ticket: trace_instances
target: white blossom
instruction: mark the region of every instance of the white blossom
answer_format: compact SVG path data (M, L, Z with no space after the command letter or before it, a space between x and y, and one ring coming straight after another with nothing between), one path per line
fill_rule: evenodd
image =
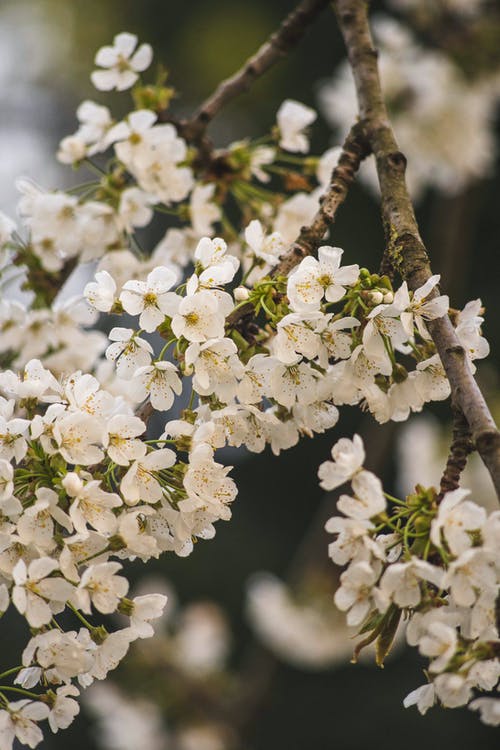
M151 361L151 356L153 350L149 342L137 335L134 330L125 328L115 327L109 332L109 338L113 343L106 349L106 357L110 360L116 362L116 369L118 376L127 380L131 380L138 368L148 366Z
M317 115L314 110L296 101L288 99L282 103L277 113L277 122L280 133L280 146L287 151L296 152L307 152L309 148L309 142L307 137L303 131L316 119Z
M175 295L169 291L176 281L176 275L171 269L164 267L158 267L149 273L146 281L129 281L125 283L120 295L120 300L125 310L131 315L140 315L139 321L141 328L149 332L154 331L175 308Z
M27 566L22 558L18 561L12 573L15 585L12 594L13 603L20 613L24 615L31 626L37 628L49 623L53 615L51 604L56 605L56 612L60 604L66 602L73 592L73 587L61 577L48 577L59 567L57 561L48 557L43 557L33 561Z
M163 491L158 479L153 475L157 472L171 467L175 462L176 455L172 450L165 448L163 449L155 450L140 459L134 461L122 479L120 487L125 500L129 505L133 505L142 500L149 503L154 503L161 499Z
M43 739L42 730L37 726L37 722L47 718L49 714L49 707L40 701L34 701L23 699L23 700L12 702L8 704L8 710L0 710L0 740L4 749L11 750L14 739L17 738L22 744L27 745L31 748L35 748Z
M340 267L341 257L344 251L337 247L323 246L318 249L318 259L310 256L304 258L288 277L287 293L293 310L299 312L318 310L324 296L328 302L337 302L342 298L346 291L345 287L355 283L359 275L359 265L353 265Z
M174 401L174 394L179 395L182 391L182 383L179 377L177 368L173 363L165 361L156 361L153 364L138 368L135 372L131 385L138 400L143 400L149 396L151 404L155 410L166 411L171 407Z
M142 44L136 51L137 39L136 35L124 32L115 36L113 46L102 47L97 53L95 59L95 64L105 70L93 71L91 78L95 87L102 91L108 91L114 89L121 91L131 87L138 79L138 74L148 68L151 63L153 55L152 50L149 44Z
M486 521L486 510L475 503L464 499L470 494L468 490L457 489L446 494L440 504L437 517L432 521L431 532L431 540L437 547L441 546L441 532L454 555L459 555L472 546L472 541L469 532L481 528Z
M87 614L91 614L91 603L100 613L109 614L116 610L120 599L126 595L129 585L127 579L115 574L123 568L119 562L104 562L106 563L91 564L85 571L82 576L76 592L77 601L80 609Z

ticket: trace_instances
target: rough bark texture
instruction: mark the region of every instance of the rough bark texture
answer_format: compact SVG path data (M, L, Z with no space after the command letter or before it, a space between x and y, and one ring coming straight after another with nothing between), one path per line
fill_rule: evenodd
M440 484L440 497L442 498L446 492L452 491L458 488L460 483L460 476L466 465L468 455L473 451L474 447L471 438L471 433L467 422L460 408L452 404L453 418L453 435L449 453L445 469Z
M287 276L294 267L299 264L304 257L314 254L323 241L326 231L334 223L337 210L345 200L349 189L362 160L370 153L370 148L364 134L362 126L358 123L353 126L345 140L337 166L333 170L329 186L320 200L320 206L310 225L303 226L297 238L275 267L271 270L271 277ZM242 318L253 315L253 307L250 303L239 308L227 318L227 322L230 327L234 327Z
M361 120L364 126L366 137L375 155L382 199L382 214L387 245L385 263L400 274L411 290L418 289L432 274L429 259L420 235L405 179L406 159L399 149L388 118L381 87L377 61L378 54L373 45L368 20L367 3L363 0L334 0L334 7L346 46L355 82ZM497 494L500 499L500 435L482 394L472 374L465 352L456 335L451 320L448 316L429 322L428 326L450 383L453 401L462 410L470 429L473 441L491 475ZM436 288L432 296L440 294Z

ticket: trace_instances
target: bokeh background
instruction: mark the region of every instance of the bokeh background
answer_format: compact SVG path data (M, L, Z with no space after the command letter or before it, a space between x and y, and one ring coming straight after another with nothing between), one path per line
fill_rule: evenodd
M498 732L479 723L478 716L465 710L432 710L424 717L401 705L405 695L423 682L419 656L400 648L381 671L368 662L351 666L344 639L337 658L330 656L314 668L301 668L301 632L290 633L292 615L283 607L270 614L275 641L283 622L283 648L269 648L270 638L259 638L248 614L247 584L258 571L267 571L292 584L295 601L323 613L334 605L330 597L336 571L327 562L327 536L321 529L335 502L317 487L316 470L339 435L362 431L367 445L369 467L376 468L390 488L409 490L420 475L437 481L450 428L446 408L437 406L430 421L378 428L357 410L344 408L339 425L330 434L307 440L276 458L268 451L258 456L235 451L224 457L235 465L233 475L240 489L230 524L219 524L214 542L200 542L187 560L169 554L147 566L159 586L168 585L179 606L165 627L182 630L182 608L195 602L212 602L211 608L199 611L201 625L187 644L174 636L132 656L130 665L110 677L131 699L129 716L103 696L102 703L126 729L105 738L96 705L86 707L70 729L45 739L41 748L140 750L215 750L236 747L230 724L238 726L240 746L255 750L406 748L480 750L498 747ZM88 81L95 51L120 31L128 30L154 46L156 59L165 65L180 96L174 103L175 112L188 115L222 78L232 73L255 49L292 7L290 0L189 0L85 0L0 0L0 208L13 215L16 201L14 178L27 174L47 187L65 186L78 179L53 158L60 138L76 129L74 110L84 98L106 101ZM418 204L418 216L436 273L443 273L443 286L456 308L480 296L486 309L485 335L491 343L492 355L479 369L479 378L495 408L500 341L497 301L500 277L500 178L497 155L491 153L489 174L471 182L454 195L426 189ZM293 98L317 108L319 82L331 76L345 54L332 14L326 12L296 50L224 111L210 129L218 145L269 130L282 99ZM333 236L336 244L345 248L347 261L377 269L383 244L376 197L363 186L355 185L338 217ZM205 679L196 665L188 681L175 665L175 649L197 650L221 653L215 675ZM143 696L159 706L167 733L152 739L144 727L133 727L133 710ZM340 139L320 116L313 130L312 152L319 154ZM218 697L233 690L248 691L240 716L227 716ZM212 722L222 728L219 734L201 731L175 740L175 727L188 725L189 710L200 725ZM0 646L2 664L22 642L13 616ZM470 480L487 503L491 492L481 467L475 465ZM117 115L124 113L124 96L105 97ZM493 53L480 63L491 70L498 64ZM146 571L136 564L131 575L139 582ZM491 125L498 142L499 118ZM214 629L203 627L203 611ZM224 612L224 626L214 605Z

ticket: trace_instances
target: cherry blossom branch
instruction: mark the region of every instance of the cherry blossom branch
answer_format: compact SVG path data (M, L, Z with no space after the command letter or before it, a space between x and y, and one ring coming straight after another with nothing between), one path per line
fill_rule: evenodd
M411 290L419 289L433 274L426 249L421 238L405 180L406 159L399 149L389 121L381 86L377 61L378 54L374 46L369 27L367 5L363 0L334 0L334 7L347 50L355 82L361 119L364 125L366 137L375 155L382 199L382 214L387 245L386 260L407 282ZM483 396L471 372L465 352L457 337L449 316L430 321L428 326L450 383L453 401L460 407L468 423L474 444L491 475L497 494L500 499L500 434ZM431 297L440 293L436 287Z
M271 277L287 276L294 267L300 263L303 258L314 253L320 245L329 227L334 223L337 211L344 202L349 189L353 182L362 160L368 156L371 150L366 139L362 126L357 122L350 130L345 140L337 166L333 170L329 186L320 199L320 206L311 223L301 228L299 235L271 272ZM249 303L238 308L228 317L227 322L230 327L235 327L239 321L253 313L253 305Z
M191 142L199 142L203 137L208 125L225 105L234 98L248 90L252 84L277 62L285 56L303 37L307 28L321 11L329 4L329 0L303 0L297 6L284 20L279 27L244 65L234 74L220 83L215 90L199 107L190 119L181 123L181 131L184 138Z

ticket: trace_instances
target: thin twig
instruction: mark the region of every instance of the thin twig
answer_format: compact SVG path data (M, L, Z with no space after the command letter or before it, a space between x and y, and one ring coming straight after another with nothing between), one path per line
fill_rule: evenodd
M294 267L300 263L303 258L314 253L321 244L329 227L334 223L337 211L344 201L362 160L370 154L370 148L366 140L362 127L357 123L351 129L342 147L342 152L337 165L333 171L329 186L320 200L320 206L311 223L301 228L299 235L271 272L271 277L287 276ZM249 303L237 309L227 319L228 326L234 327L244 318L253 315L253 305Z
M382 93L377 61L378 54L373 44L368 21L367 4L364 0L334 0L334 7L346 46L355 81L361 120L364 124L366 136L375 155L382 199L382 213L387 245L386 252L389 263L408 283L410 289L415 290L424 284L432 274L428 256L421 238L405 180L406 159L399 149L390 124ZM473 442L491 475L497 494L500 499L500 434L483 396L473 376L463 347L459 342L450 318L446 316L429 322L428 326L450 383L453 401L461 408L471 431ZM436 287L430 297L440 294Z
M305 257L314 253L322 243L326 232L334 221L338 209L346 199L347 194L362 161L372 152L365 135L362 126L357 122L349 131L342 148L342 152L337 165L333 171L329 186L320 200L320 206L310 225L302 227L299 235L291 247L272 271L272 276L285 276Z
M248 90L255 80L261 76L271 67L288 53L303 37L307 28L321 11L329 4L329 0L303 0L297 6L284 20L279 27L247 62L233 75L220 83L212 94L203 102L190 119L181 123L182 136L191 142L199 142L202 138L208 125L222 108L226 104L234 98Z

